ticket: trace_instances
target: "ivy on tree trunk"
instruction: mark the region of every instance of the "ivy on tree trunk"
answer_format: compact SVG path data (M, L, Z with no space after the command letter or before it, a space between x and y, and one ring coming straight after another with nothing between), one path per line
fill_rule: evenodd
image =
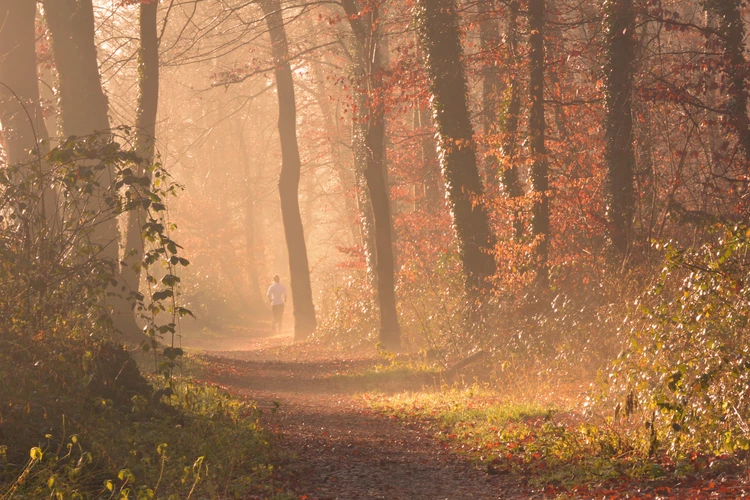
M386 116L385 118L382 57L380 45L377 40L378 35L379 15L377 5L369 5L366 13L360 12L353 0L344 0L343 5L356 39L360 78L366 82L366 94L361 90L356 90L359 94L360 112L355 122L354 148L365 155L365 168L363 173L366 183L373 221L375 253L374 258L378 304L380 313L379 340L387 350L396 350L400 348L400 332L395 292L395 263L393 243L393 228L389 190L385 168Z
M139 175L145 175L150 179L150 168L154 159L156 126L159 92L159 43L157 31L157 12L158 2L142 3L140 5L140 44L138 58L138 103L136 112L135 135L135 148L141 162ZM125 240L125 254L121 271L124 280L129 291L138 292L141 274L140 264L144 253L144 243L142 235L142 227L144 223L144 210L139 207L127 213L127 224Z
M529 0L528 9L529 41L529 63L530 67L529 88L530 107L529 124L531 166L530 179L532 192L534 196L531 221L531 232L536 241L536 256L537 282L542 290L547 288L549 281L548 259L550 231L549 198L549 178L545 139L546 130L544 96L545 46L544 42L545 22L545 0Z
M512 0L508 7L508 15L506 35L509 55L512 62L508 92L509 92L508 105L502 130L502 156L503 160L501 180L506 196L512 201L516 202L523 197L523 189L519 177L517 163L517 150L518 127L521 108L521 84L518 72L521 65L518 50L518 2ZM513 219L514 235L518 241L524 236L524 225L520 208L514 207Z
M432 104L435 122L437 127L440 158L447 195L468 292L475 298L482 296L482 292L490 289L490 279L495 273L494 249L495 239L491 231L483 198L484 193L478 170L475 144L467 99L467 82L462 62L462 51L455 0L419 0L416 7L417 27L425 54L432 98Z

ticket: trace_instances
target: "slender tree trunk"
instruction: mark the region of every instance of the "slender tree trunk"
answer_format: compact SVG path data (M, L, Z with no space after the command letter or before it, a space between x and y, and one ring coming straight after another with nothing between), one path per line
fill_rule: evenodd
M357 108L360 112L358 117L353 117L352 124L352 149L353 153L357 211L360 224L361 243L365 258L366 271L369 284L375 294L377 294L377 265L374 220L367 183L364 174L367 167L366 131L364 126L366 103L366 97L356 91Z
M10 165L28 161L30 152L49 138L44 122L37 77L35 38L35 27L36 7L35 2L26 0L6 0L0 4L0 121L2 125L7 160Z
M480 45L484 58L482 70L482 120L485 143L494 144L498 129L498 114L503 91L500 75L501 68L497 63L497 53L501 43L500 28L495 11L496 6L494 0L485 0L478 3L480 19ZM483 169L487 185L494 188L498 185L499 169L498 156L494 147L490 147L483 160Z
M607 168L607 209L608 235L613 249L621 259L625 256L630 245L632 224L634 212L634 184L635 156L633 146L632 95L633 81L633 69L635 54L635 43L634 39L635 19L632 0L608 0L605 4L605 40L607 55L605 70L606 145L604 155Z
M362 69L362 79L366 82L367 94L359 98L366 104L362 109L363 114L355 125L359 130L355 136L355 148L363 146L366 157L366 167L364 172L373 218L377 283L377 298L380 311L380 326L379 339L387 350L396 350L400 348L400 329L396 304L395 289L395 261L393 249L393 227L389 192L385 170L385 151L386 129L382 67L383 62L378 37L379 14L377 5L371 5L366 13L360 13L353 0L345 0L343 4L359 47L359 64Z
M549 203L548 193L549 185L545 138L546 129L544 99L544 80L545 58L544 32L545 24L545 0L529 0L528 8L530 76L529 83L530 105L529 128L531 161L531 189L535 197L532 208L531 229L537 245L536 250L538 283L542 289L547 288L549 280L548 258L550 230Z
M282 166L279 183L282 216L289 257L290 276L295 320L295 340L303 340L311 335L317 327L303 225L300 213L298 192L299 188L301 164L296 132L296 111L295 94L292 71L289 63L288 45L281 8L280 0L262 0L261 4L270 34L276 68L275 73L279 106L279 130L282 153Z
M49 135L46 127L42 110L37 74L35 35L36 3L25 0L8 0L0 4L0 124L2 124L4 144L7 163L11 165L27 163L41 174L46 171L46 164L43 157L48 147ZM51 231L56 227L57 211L57 201L54 193L42 184L39 188L40 196L40 203L36 208L37 212L46 223L46 230ZM31 154L35 149L37 154Z
M487 213L483 200L483 189L477 165L476 150L467 99L467 82L462 62L462 52L455 0L418 0L416 9L418 29L425 52L432 96L432 104L437 127L442 169L462 263L466 278L467 289L473 297L481 298L482 292L490 288L490 278L495 274L494 248L495 240L489 226Z
M728 79L728 93L729 100L726 106L726 112L729 118L729 124L736 132L739 138L739 144L745 156L745 173L750 166L750 121L748 117L748 90L747 86L748 70L748 63L745 56L744 40L745 36L745 27L742 17L742 0L706 0L705 7L709 14L715 16L718 25L715 31L721 49L723 53L724 71Z
M373 76L379 79L376 89L376 93L379 97L378 101L382 108L380 112L383 123L383 132L381 140L381 170L385 184L385 193L387 197L389 209L388 224L390 228L394 279L393 280L395 290L395 275L399 270L398 239L398 234L395 228L394 222L398 215L400 210L399 202L391 196L391 187L387 154L390 141L388 130L388 123L385 113L385 103L387 92L382 81L384 76L390 71L391 56L389 39L381 34L381 30L375 30L373 33L375 41L377 62L372 71ZM373 14L376 18L376 23L380 25L388 20L379 17L379 10ZM394 313L395 311L395 297L394 299Z
M381 103L370 107L370 115L367 122L366 145L368 153L367 168L364 172L371 200L375 231L378 300L380 311L380 340L387 349L396 350L400 348L400 329L396 307L395 286L395 261L393 249L393 228L391 216L389 191L384 172L384 144L386 131L384 111Z
M155 139L159 92L159 64L157 24L157 14L158 2L140 3L140 45L138 59L138 102L135 127L135 147L141 161L140 175L145 175L150 179L150 168L153 163L155 151ZM125 254L121 271L125 284L130 292L138 292L140 283L141 273L140 264L144 254L144 243L142 234L145 212L139 207L126 214L127 223L125 241Z
M501 180L506 195L515 205L523 196L523 190L519 177L517 163L517 146L518 128L521 106L521 84L518 72L521 66L518 48L518 2L512 0L508 7L507 36L508 51L513 65L511 69L509 88L509 102L503 127L502 144L503 166ZM513 218L514 236L518 241L524 237L524 226L520 207L515 207Z

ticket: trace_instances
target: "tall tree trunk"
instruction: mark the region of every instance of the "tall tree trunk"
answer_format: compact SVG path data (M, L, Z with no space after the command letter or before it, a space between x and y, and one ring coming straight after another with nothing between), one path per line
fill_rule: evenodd
M3 128L3 135L8 164L12 165L29 160L29 153L49 138L43 119L37 75L35 36L35 27L36 7L35 2L26 0L6 0L0 4L0 122Z
M375 234L378 303L380 311L380 327L379 338L387 350L396 350L400 348L400 329L396 307L395 286L395 261L393 249L393 226L391 216L389 191L384 172L384 144L386 131L383 104L370 105L370 113L366 126L366 146L368 153L367 167L364 173L372 206Z
M504 190L511 202L518 202L523 195L523 190L519 177L517 163L517 144L518 128L521 106L521 84L518 72L521 65L518 49L518 1L511 1L508 7L507 36L507 42L510 59L513 63L510 74L509 91L509 100L502 132L502 144L503 166L501 179ZM524 237L524 225L520 208L515 206L513 218L514 236L518 241Z
M279 0L262 0L261 4L269 30L276 69L275 73L279 106L279 130L282 153L282 165L279 183L282 216L289 258L290 275L295 321L295 340L303 340L311 335L317 326L312 294L308 260L303 225L300 213L298 192L299 188L301 164L296 132L296 107L293 77L289 61L288 46L283 17Z
M497 52L501 45L500 27L495 13L496 6L494 0L485 0L478 3L480 19L480 45L483 56L482 79L482 120L485 143L494 144L498 129L498 113L502 96L502 84L500 76L500 67L497 63ZM499 166L498 157L494 147L490 147L483 160L484 175L488 186L494 187L498 186Z
M437 127L442 169L462 263L465 274L467 290L476 298L481 298L484 291L490 289L490 279L495 272L494 249L495 239L490 229L487 213L483 199L483 189L477 165L476 149L467 101L467 82L462 62L462 51L455 0L418 0L416 9L418 29L426 57L435 120Z
M745 35L745 27L742 17L742 2L738 0L706 0L705 7L709 14L715 16L718 25L715 31L723 54L724 71L729 81L728 89L729 99L725 111L729 119L729 124L736 132L739 138L739 144L745 156L745 173L750 166L750 122L748 118L748 90L747 86L748 70L748 63L745 57L744 39Z
M141 161L140 175L147 175L149 180L155 152L155 138L159 91L159 64L157 24L157 14L158 2L154 1L149 3L140 2L140 45L138 59L138 102L135 127L135 149ZM124 281L130 292L137 292L139 289L141 274L140 264L144 254L144 243L142 235L142 227L144 223L145 212L139 207L127 214L127 221L125 241L125 254L121 271Z
M61 111L62 131L65 136L86 136L96 132L105 132L109 130L108 111L108 101L102 89L97 60L97 51L94 39L94 22L92 0L45 0L44 5L47 21L51 34L53 51L59 78L59 102Z
M606 119L605 134L606 140L604 156L607 167L607 210L608 236L613 249L620 258L626 255L630 244L632 223L634 212L634 184L635 156L633 146L632 93L633 83L633 70L635 54L635 43L634 39L635 19L632 0L609 0L604 4L605 41L607 54L605 70L605 99Z
M92 0L44 0L44 10L51 35L53 52L59 79L59 102L63 136L87 137L98 132L106 134L97 140L109 141L108 102L101 85L94 34L94 20ZM139 342L145 339L136 325L131 305L126 299L127 287L119 277L119 231L116 218L110 213L106 213L105 191L112 186L114 171L112 166L107 166L98 179L103 192L93 194L99 198L99 204L102 214L94 223L94 228L90 237L93 244L101 248L100 255L111 263L117 276L116 283L108 288L106 304L116 328L122 332L125 340Z
M367 94L361 99L367 104L363 107L364 116L360 116L357 126L362 137L356 139L364 148L366 155L366 167L364 171L373 218L377 283L377 298L380 311L380 324L379 339L387 350L396 350L400 348L400 329L396 304L395 289L395 261L393 249L393 227L389 192L385 170L385 151L386 129L382 67L383 62L378 36L379 13L377 5L369 5L367 12L360 12L353 0L345 0L343 4L359 47L358 48L362 78L366 83Z
M41 173L45 170L45 164L42 158L48 145L49 137L42 110L37 74L35 35L36 3L32 1L22 0L7 0L0 4L0 124L2 124L6 160L9 165L28 163ZM41 202L37 208L38 212L48 223L46 229L51 230L55 223L57 206L53 191L39 185ZM37 155L29 154L36 149Z
M545 138L546 129L544 99L544 80L545 58L544 32L545 26L545 0L529 0L528 10L530 75L529 83L530 105L529 128L531 161L531 189L535 197L533 202L531 224L532 236L536 239L537 281L542 289L547 288L549 280L548 258L550 230L549 202L548 193L549 185Z
M359 221L362 248L364 253L367 277L369 284L373 291L377 295L377 286L378 282L374 219L372 205L366 179L364 173L367 167L368 153L366 147L366 133L364 122L366 115L366 101L365 96L357 92L355 96L357 103L357 108L360 112L358 116L352 118L352 147L354 163L354 174L356 190L356 202Z

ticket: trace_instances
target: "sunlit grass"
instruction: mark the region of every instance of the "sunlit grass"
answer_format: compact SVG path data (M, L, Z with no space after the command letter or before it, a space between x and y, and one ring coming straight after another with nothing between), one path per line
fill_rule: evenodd
M439 371L436 367L408 365L399 365L395 366L376 366L360 372L331 374L328 378L334 384L355 389L362 392L389 392L433 386L438 384Z
M533 401L518 402L493 390L477 385L467 387L444 387L440 390L403 393L394 396L366 395L365 398L371 406L398 419L430 424L438 438L448 443L459 453L465 455L491 474L512 474L524 477L532 487L566 491L584 484L601 484L609 480L657 477L664 474L664 470L647 467L646 457L633 452L605 422L598 425L584 419L569 408L548 405Z

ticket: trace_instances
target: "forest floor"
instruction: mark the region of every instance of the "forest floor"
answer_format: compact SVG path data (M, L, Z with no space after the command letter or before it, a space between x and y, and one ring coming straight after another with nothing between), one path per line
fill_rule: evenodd
M434 392L438 385L436 374L428 371L388 372L378 373L377 368L382 361L373 350L342 352L317 346L312 349L298 349L287 336L267 337L249 336L238 342L214 342L192 351L202 379L222 386L234 394L256 401L263 412L265 426L276 434L283 458L277 470L277 477L301 499L315 500L340 499L457 499L599 498L749 498L747 471L737 470L680 480L666 479L639 481L618 480L573 488L540 487L529 481L530 471L504 470L477 461L460 442L445 438L430 419L404 418L371 402L400 394Z

